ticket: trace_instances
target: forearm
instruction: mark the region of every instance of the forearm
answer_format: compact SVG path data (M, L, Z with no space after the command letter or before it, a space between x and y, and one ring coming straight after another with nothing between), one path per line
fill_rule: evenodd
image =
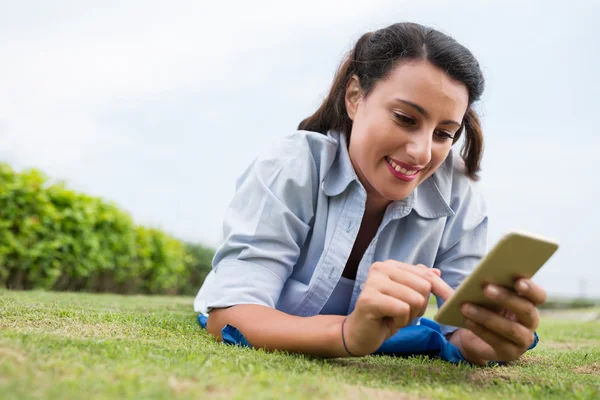
M265 306L244 304L222 309L215 309L209 314L207 331L221 341L221 329L227 324L236 327L253 347L268 350L283 350L295 353L309 354L320 357L344 357L349 355L344 348L341 335L341 327L344 317L335 315L320 315L309 317L303 317L293 316Z

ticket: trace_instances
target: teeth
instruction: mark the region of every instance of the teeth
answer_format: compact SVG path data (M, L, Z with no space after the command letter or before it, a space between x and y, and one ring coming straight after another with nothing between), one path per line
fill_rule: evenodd
M395 163L394 161L389 158L387 159L390 164L396 171L408 176L414 175L419 171L415 170L408 170Z

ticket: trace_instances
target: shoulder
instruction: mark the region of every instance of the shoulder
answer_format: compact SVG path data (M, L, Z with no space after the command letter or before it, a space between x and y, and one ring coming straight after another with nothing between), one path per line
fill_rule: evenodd
M257 172L267 181L272 181L282 174L293 180L301 180L319 178L330 168L337 152L338 142L331 136L315 132L305 131L295 131L279 138L272 142L254 159L245 175L251 171Z
M260 155L259 159L270 159L279 160L284 162L290 160L300 158L311 158L318 161L326 154L336 150L338 145L336 138L329 135L308 131L296 131L285 135L271 143L271 145Z

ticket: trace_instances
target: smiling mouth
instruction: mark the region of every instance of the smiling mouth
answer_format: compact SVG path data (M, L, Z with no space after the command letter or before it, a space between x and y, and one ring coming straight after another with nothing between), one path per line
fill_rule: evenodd
M418 169L410 170L403 167L394 162L391 158L387 157L386 156L386 160L396 172L398 172L406 176L412 176L416 175L419 171Z

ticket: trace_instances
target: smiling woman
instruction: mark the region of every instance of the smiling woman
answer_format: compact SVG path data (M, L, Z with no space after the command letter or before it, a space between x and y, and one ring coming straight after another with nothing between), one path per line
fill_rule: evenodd
M538 320L536 306L544 301L545 290L528 280L517 281L518 294L489 287L488 296L500 306L498 314L475 307L464 316L472 322L473 330L441 326L422 318L432 293L440 306L476 265L486 252L487 216L484 202L475 185L483 148L483 137L473 105L481 97L485 83L478 63L469 50L441 32L413 23L399 23L363 35L340 66L328 96L316 112L301 122L298 131L283 138L250 165L238 181L237 191L224 221L224 240L214 256L213 268L196 297L195 308L207 322L207 330L220 340L227 325L235 327L249 345L270 350L278 349L327 357L358 356L384 351L432 354L428 344L437 343L437 352L445 358L465 360L474 363L515 360L531 347ZM452 148L464 131L466 138L460 157ZM449 358L448 349L458 355Z

